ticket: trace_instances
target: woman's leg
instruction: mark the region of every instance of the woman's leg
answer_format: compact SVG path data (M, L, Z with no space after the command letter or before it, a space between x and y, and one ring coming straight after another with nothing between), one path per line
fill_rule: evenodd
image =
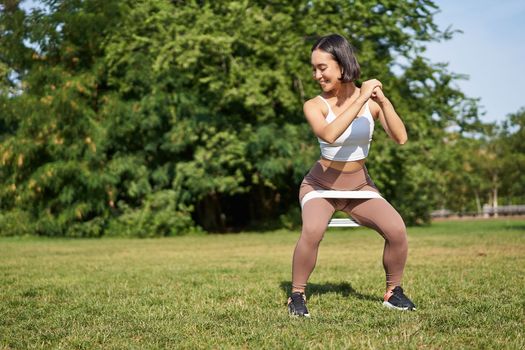
M335 210L333 205L327 200L322 198L317 198L309 201L305 204L302 210L302 230L301 235L296 245L293 257L292 274L292 292L304 292L308 279L316 264L318 248L326 230L328 223L332 216Z
M386 275L386 283L387 291L391 290L395 287L401 285L404 267L407 259L408 247L406 229L404 222L399 214L392 205L385 200L381 199L369 199L365 200L351 200L344 210L362 225L374 229L382 235L385 240L383 256L383 264ZM370 186L366 186L360 190L365 190L378 191Z

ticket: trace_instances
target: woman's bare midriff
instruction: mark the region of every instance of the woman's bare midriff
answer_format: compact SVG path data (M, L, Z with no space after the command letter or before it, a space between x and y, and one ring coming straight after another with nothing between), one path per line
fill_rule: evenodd
M365 159L358 160L354 161L337 161L331 160L321 157L320 159L320 163L324 166L329 167L335 169L339 171L349 172L356 171L362 169L365 163Z

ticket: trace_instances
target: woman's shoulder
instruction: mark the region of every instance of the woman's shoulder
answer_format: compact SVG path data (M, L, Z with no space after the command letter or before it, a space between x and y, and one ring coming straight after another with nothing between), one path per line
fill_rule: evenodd
M321 95L318 95L305 101L303 105L303 110L305 111L318 110L322 111L325 116L328 112L328 110L326 105L320 96Z
M321 117L325 119L329 112L328 108L326 104L319 95L318 95L304 102L303 109L304 114L308 117L309 116L314 117Z
M304 105L311 104L316 104L321 101L321 96L319 95L317 95L309 99L304 102Z

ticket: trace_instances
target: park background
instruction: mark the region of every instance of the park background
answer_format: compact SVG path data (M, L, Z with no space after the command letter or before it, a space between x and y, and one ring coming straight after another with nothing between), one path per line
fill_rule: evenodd
M1 18L0 147L0 198L2 235L28 234L77 237L124 236L169 236L198 231L221 232L282 227L298 228L300 220L297 192L301 179L319 155L318 145L302 114L302 103L319 93L310 73L309 49L317 36L334 32L346 35L357 49L364 79L378 77L406 125L410 141L402 148L389 140L378 125L367 166L378 187L401 213L408 225L428 224L432 210L446 209L456 213L480 214L485 206L524 204L524 109L517 109L498 123L483 121L479 100L462 92L457 83L463 75L449 70L445 62L433 62L425 56L425 45L454 38L456 27L438 27L433 19L439 8L433 1L378 2L358 1L225 1L156 1L34 1L24 10L18 1L3 1ZM486 69L498 70L498 61ZM492 89L504 89L504 83Z
M525 223L522 217L481 218L484 209L524 203L524 110L519 99L520 66L515 64L521 38L503 33L523 12L520 2L463 2L486 16L480 33L487 40L495 20L500 38L480 50L471 34L473 11L447 13L450 1L271 1L65 0L31 1L1 0L0 11L0 237L0 263L0 349L56 348L101 349L145 348L392 349L524 349ZM318 145L302 114L302 102L320 92L312 79L308 50L317 36L335 32L345 34L357 48L364 79L378 77L408 127L409 142L400 148L377 126L367 167L380 190L401 212L407 223L410 252L402 285L419 310L410 313L394 312L381 306L385 277L381 261L383 238L368 228L330 229L321 246L317 265L306 289L311 320L293 319L287 315L286 300L291 288L291 258L300 227L297 191L299 182L319 155ZM454 70L458 53L477 55L467 60L469 70L489 60L481 85L491 81L493 90L479 94L461 78L470 71ZM443 208L464 216L477 215L477 220L431 221L431 212ZM492 97L502 95L510 101L495 110ZM499 54L506 58L500 62L489 58Z

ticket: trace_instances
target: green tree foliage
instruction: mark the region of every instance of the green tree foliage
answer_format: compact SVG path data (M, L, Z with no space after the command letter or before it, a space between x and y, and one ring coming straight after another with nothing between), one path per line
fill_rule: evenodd
M507 116L507 120L500 126L492 126L486 134L481 145L480 149L477 154L481 156L478 162L478 171L482 176L485 193L484 194L486 203L496 208L500 204L506 205L513 204L523 204L525 201L525 177L522 170L525 169L525 148L523 144L525 133L525 108L521 108L520 110Z
M483 205L487 204L491 206L515 204L521 204L525 202L525 178L522 173L525 166L525 150L523 146L525 113L525 109L521 108L518 112L508 115L506 120L502 125L490 124L483 125L482 133L466 135L456 132L448 132L445 142L446 152L442 153L442 171L438 186L440 195L437 207L450 209L461 214L470 213L481 213Z
M75 236L125 235L148 236L181 234L199 226L212 232L244 227L267 227L276 224L294 225L298 218L298 183L318 156L318 145L302 114L302 103L319 92L309 70L310 46L317 36L335 32L345 34L357 48L365 79L378 77L408 127L409 143L401 149L377 129L368 168L383 194L397 206L408 223L424 223L439 199L439 174L447 165L440 156L446 151L446 127L455 126L463 133L478 130L476 102L467 98L450 84L459 77L447 71L444 65L430 63L421 56L426 41L448 38L452 33L438 30L432 19L437 8L430 0L408 1L260 1L76 0L43 0L44 9L25 14L16 0L4 1L0 13L0 89L1 117L0 224L6 234L30 233Z
M501 195L508 199L509 204L523 204L525 201L525 152L525 107L523 107L515 113L508 115L506 121L503 126L498 138L501 145L502 152L501 156L504 161L503 168L502 177Z
M100 29L101 25L110 27L115 20L114 6L90 2L49 2L50 14L37 10L29 18L19 9L15 1L5 3L0 21L2 26L2 62L8 67L3 78L9 91L2 95L2 121L9 126L0 146L2 166L2 185L1 190L2 222L6 224L22 221L27 222L29 232L46 235L101 236L104 221L107 216L108 191L112 183L111 176L105 170L106 156L98 145L104 138L105 131L102 126L97 91L100 83L96 73L99 68L95 58L102 56L103 49L100 44L104 36ZM25 40L30 40L33 46L25 46Z

